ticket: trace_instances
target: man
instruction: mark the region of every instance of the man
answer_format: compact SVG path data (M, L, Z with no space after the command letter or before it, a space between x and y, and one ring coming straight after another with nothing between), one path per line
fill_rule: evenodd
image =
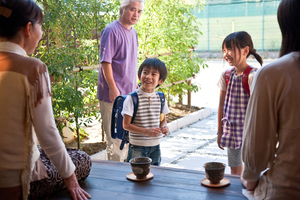
M136 30L132 26L138 22L143 10L144 4L144 0L121 0L120 15L119 19L111 23L102 31L100 41L100 63L98 79L98 88L97 97L100 102L100 110L105 133L106 135L107 148L106 148L108 160L124 162L127 156L128 147L124 146L122 152L119 148L121 143L121 140L111 138L111 118L113 102L118 95L124 95L134 91L137 87L137 66L138 38Z

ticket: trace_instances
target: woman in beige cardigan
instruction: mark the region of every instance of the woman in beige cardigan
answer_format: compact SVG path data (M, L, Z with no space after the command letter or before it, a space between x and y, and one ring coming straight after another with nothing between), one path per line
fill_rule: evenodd
M282 42L279 59L261 68L254 77L253 84L254 85L247 109L244 128L243 150L244 171L241 178L244 186L249 190L254 190L255 199L299 199L300 195L300 146L300 89L299 85L300 73L300 0L282 0L279 6L277 15L279 24L282 34Z
M73 199L86 199L91 197L79 185L78 181L83 180L87 177L90 171L91 163L90 158L83 152L75 150L66 150L55 124L52 111L50 83L47 68L44 63L37 59L26 56L32 54L42 36L41 25L44 17L41 9L31 0L0 0L0 118L0 199L30 199L45 198L52 192L65 186L67 187L71 194ZM35 144L37 138L43 150Z

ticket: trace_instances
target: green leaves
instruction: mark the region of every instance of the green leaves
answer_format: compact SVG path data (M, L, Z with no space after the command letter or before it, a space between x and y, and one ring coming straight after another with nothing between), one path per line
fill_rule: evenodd
M39 58L47 65L50 75L53 75L55 81L52 86L53 98L53 110L56 119L62 119L77 123L74 127L78 127L92 121L92 119L99 118L98 100L96 99L97 89L97 78L98 72L94 70L78 72L73 72L73 67L79 67L99 64L99 40L101 32L107 24L118 18L120 0L37 0L37 3L43 8L45 17L43 28L44 36L37 49L34 56ZM196 46L201 33L196 23L196 19L193 14L193 10L203 7L202 0L147 0L145 6L140 22L135 27L137 30L139 38L139 63L143 62L146 57L152 55L163 55L158 58L165 62L168 69L168 77L165 83L169 83L186 79L199 72L201 67L207 67L203 60L197 57L191 50L192 47ZM170 87L170 93L173 97L178 94L184 94L188 89L194 91L198 91L198 86L185 83ZM57 121L60 131L65 124Z
M139 57L139 63L143 62L145 58L151 55L161 55L167 53L171 54L158 57L165 62L168 69L168 77L165 83L170 83L189 78L200 71L200 66L206 67L203 60L197 57L195 53L191 49L197 45L198 39L202 34L199 29L196 23L196 18L193 14L193 10L199 7L203 8L203 2L200 0L189 1L179 0L147 0L145 6L142 16L139 23L135 27L137 30L139 37L139 51L141 54ZM184 93L187 89L195 91L199 88L196 86L189 86L186 84L178 84L180 85L171 86L170 91L171 95L175 96L175 95Z
M50 75L53 75L54 81L52 85L53 101L53 110L55 119L66 120L72 123L76 123L75 128L81 125L85 125L93 119L98 119L100 114L98 107L97 109L98 101L96 98L97 90L97 78L98 74L96 70L77 72L73 72L74 67L86 66L99 64L99 49L98 51L100 33L103 28L113 19L114 13L119 12L115 9L117 0L110 1L92 0L87 1L85 0L37 0L37 3L43 8L45 17L43 25L43 31L45 35L36 51L34 56L39 58L47 65ZM56 120L60 131L64 124Z

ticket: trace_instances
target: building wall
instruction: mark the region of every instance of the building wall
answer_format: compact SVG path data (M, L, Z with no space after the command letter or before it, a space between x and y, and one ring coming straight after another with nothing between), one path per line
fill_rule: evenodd
M251 35L256 49L260 51L278 51L281 44L281 35L276 16L278 7L280 0L258 0L252 1L248 0L236 1L221 1L224 3L212 3L215 2L220 2L219 0L213 1L212 0L207 3L204 10L195 14L197 17L197 23L203 35L199 39L199 43L197 46L197 51L204 52L217 51L221 51L221 45L224 38L230 33L238 31L246 31Z

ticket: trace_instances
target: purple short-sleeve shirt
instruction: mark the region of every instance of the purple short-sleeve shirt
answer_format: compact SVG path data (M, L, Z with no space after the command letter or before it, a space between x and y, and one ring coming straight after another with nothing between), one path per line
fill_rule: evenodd
M101 33L100 42L100 62L106 62L111 63L113 72L113 76L117 87L119 90L121 95L127 94L135 90L137 86L137 58L138 38L136 30L132 27L130 31L124 27L116 20L108 25ZM99 101L110 102L109 95L109 88L107 83L104 77L102 69L100 64L99 68L98 83L97 97Z

